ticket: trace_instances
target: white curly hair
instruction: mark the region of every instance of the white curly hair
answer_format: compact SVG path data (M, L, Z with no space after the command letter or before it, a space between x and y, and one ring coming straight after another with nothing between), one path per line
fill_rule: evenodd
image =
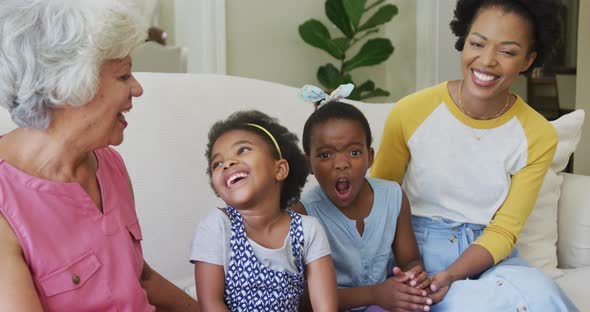
M130 54L131 50L145 40L147 33L147 25L143 22L136 8L127 0L1 0L0 5L0 105L9 110L13 120L18 126L39 129L46 129L50 123L53 108L62 105L80 106L89 102L95 95L98 88L98 78L101 65L108 60L121 59Z

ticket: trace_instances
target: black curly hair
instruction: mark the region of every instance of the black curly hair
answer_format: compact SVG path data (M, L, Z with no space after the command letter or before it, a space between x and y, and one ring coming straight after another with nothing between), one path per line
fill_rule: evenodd
M268 143L273 153L274 159L281 159L271 138L262 130L247 124L250 123L258 125L264 128L272 134L280 148L283 159L287 160L289 167L289 173L282 186L280 197L280 208L286 209L299 200L302 189L306 182L309 170L305 157L298 145L298 137L283 126L279 124L278 120L256 110L249 110L232 113L227 119L215 123L208 132L208 142L205 155L209 164L211 161L211 156L213 146L220 136L229 131L234 130L244 130L252 132L258 135ZM207 173L211 179L211 169L208 165Z
M561 31L562 23L558 13L561 6L561 1L557 0L458 0L456 6L454 13L454 18L450 24L451 31L458 37L454 47L459 51L462 51L464 46L466 37L476 16L484 9L492 7L496 7L508 12L516 14L526 19L531 25L534 32L532 36L531 48L529 52L537 52L537 57L525 73L529 73L534 68L543 66L548 59L555 54L561 35Z
M370 147L372 143L372 136L369 124L363 113L356 107L350 104L339 102L330 102L320 106L316 111L309 116L304 126L302 141L304 151L306 155L310 154L311 133L316 125L323 123L329 120L338 119L350 120L358 123L363 129L365 133L367 147Z

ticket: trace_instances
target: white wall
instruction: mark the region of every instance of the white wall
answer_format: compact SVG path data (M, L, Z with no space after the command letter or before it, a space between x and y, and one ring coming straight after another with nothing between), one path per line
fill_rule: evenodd
M385 82L382 86L392 93L388 100L396 101L403 97L416 91L416 70L417 56L416 33L417 29L416 16L416 1L413 0L389 1L399 7L399 13L390 23L386 24L384 35L391 40L394 47L394 52L385 65Z
M176 12L175 7L175 0L159 0L159 6L158 25L167 32L169 36L167 40L167 45L176 45L176 27L175 22L176 18L175 16Z
M581 174L590 175L590 84L590 40L587 39L590 38L590 0L580 0L579 7L579 16L578 37L580 40L578 41L577 62L576 108L585 110L586 114L586 118L582 134L582 139L574 155L574 172ZM583 37L587 40L582 40Z
M158 0L133 0L132 2L139 10L139 12L144 19L144 22L150 25L154 25L158 23L159 9Z
M227 51L227 74L271 81L297 87L312 83L317 85L316 74L318 67L329 62L336 64L336 60L326 53L303 42L298 33L298 26L310 18L318 19L328 26L333 37L340 32L329 21L325 15L324 1L316 0L301 0L297 1L287 0L226 0ZM370 77L377 85L393 93L388 99L382 98L374 99L379 102L396 100L415 90L415 48L415 22L416 6L413 0L389 1L399 7L399 14L395 16L379 36L390 38L395 48L394 52L386 63L353 71L353 79L357 82L362 82Z

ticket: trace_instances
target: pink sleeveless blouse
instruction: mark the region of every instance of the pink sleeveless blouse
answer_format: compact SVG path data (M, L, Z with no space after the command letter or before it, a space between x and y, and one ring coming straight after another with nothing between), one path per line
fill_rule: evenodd
M104 148L95 152L98 162L97 179L101 189L103 208L103 214L78 183L60 183L41 179L28 175L0 159L0 210L16 234L21 245L44 311L156 311L149 303L146 294L140 284L140 278L143 267L143 257L140 243L142 236L128 182L128 177L122 158L113 148Z

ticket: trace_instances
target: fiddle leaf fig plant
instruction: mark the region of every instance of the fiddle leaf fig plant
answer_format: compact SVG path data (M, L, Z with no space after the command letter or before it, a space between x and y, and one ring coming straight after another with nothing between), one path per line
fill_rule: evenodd
M325 51L337 60L337 65L329 63L319 67L317 73L317 78L321 85L329 91L333 90L341 84L353 83L356 87L348 98L355 100L364 100L368 98L389 95L388 91L376 87L374 81L368 80L359 84L354 83L351 74L352 70L361 67L377 65L388 59L395 49L388 38L367 38L379 31L381 26L389 22L398 12L397 6L390 4L383 4L384 0L378 0L369 5L366 0L326 0L325 5L326 16L338 29L343 35L332 37L327 27L317 19L310 19L299 26L299 33L301 37L307 44ZM357 44L363 44L355 55L350 56L349 50Z

